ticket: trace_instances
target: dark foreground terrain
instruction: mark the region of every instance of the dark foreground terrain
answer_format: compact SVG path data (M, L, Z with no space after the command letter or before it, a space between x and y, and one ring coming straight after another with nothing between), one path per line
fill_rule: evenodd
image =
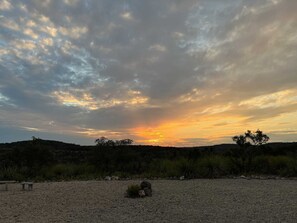
M82 180L101 179L105 177L114 175L124 179L128 177L141 177L152 178L156 177L167 178L178 178L182 175L189 179L202 178L216 178L245 175L271 175L285 177L297 177L297 143L271 143L259 146L240 147L235 144L226 144L213 146L186 148L163 147L139 145L113 146L83 146L54 141L38 139L12 143L0 144L0 180L14 180L21 181L25 180L46 181L77 180Z
M297 222L297 180L256 180L234 179L219 179L213 180L201 179L197 180L175 181L171 180L155 180L151 181L153 189L153 197L139 198L133 199L123 197L128 185L141 182L139 181L84 181L41 183L34 184L34 191L20 191L20 184L10 185L9 191L0 191L0 222L97 222L213 222L284 222L293 223Z

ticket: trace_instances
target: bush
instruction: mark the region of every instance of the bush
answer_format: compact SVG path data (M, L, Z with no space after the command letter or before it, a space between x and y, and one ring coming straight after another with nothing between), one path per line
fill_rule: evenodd
M149 167L147 171L146 169L145 176L150 177L171 177L178 176L180 175L176 160L169 160L165 159L165 160L158 159L151 162Z
M255 173L270 174L284 176L296 176L297 174L297 160L292 157L284 156L259 156L254 159L252 163L253 170Z
M228 175L233 174L234 166L230 157L226 157L218 155L210 155L201 157L196 160L190 160L185 158L181 158L174 160L158 160L151 163L150 170L151 176L166 177L174 177L185 176L185 178L195 178L199 177L206 178L220 177Z
M57 164L50 167L44 167L41 171L41 176L46 179L62 180L77 179L87 179L94 178L95 173L95 169L92 165L84 164Z
M0 170L0 180L12 180L21 181L25 179L26 178L25 175L26 169L22 169L15 167L7 167L9 168L4 168Z
M176 164L176 165L178 168L179 172L179 176L183 176L187 178L195 178L197 174L197 163L195 161L182 158L181 160L180 158Z
M139 197L139 190L141 190L141 189L140 185L134 184L133 185L129 185L127 190L126 193L127 191L127 196L131 198L134 198Z
M199 177L204 177L209 178L220 177L225 176L230 174L232 169L232 163L230 159L230 158L225 157L221 156L207 156L198 160L197 167L197 172Z

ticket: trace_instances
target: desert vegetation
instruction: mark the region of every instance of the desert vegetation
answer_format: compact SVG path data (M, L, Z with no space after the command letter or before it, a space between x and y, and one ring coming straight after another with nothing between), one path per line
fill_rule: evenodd
M139 190L141 190L141 189L140 185L136 184L131 184L133 185L129 185L127 191L126 190L127 196L127 197L134 198L139 197Z
M269 137L259 130L255 132L247 131L246 133L232 138L237 144L229 144L205 147L183 148L149 146L139 145L131 145L133 141L129 140L110 141L109 139L101 137L96 141L96 146L82 146L53 141L44 140L34 137L32 140L12 143L0 144L0 180L24 180L31 179L37 181L51 180L55 181L79 179L103 179L106 175L110 176L114 175L123 178L139 177L156 178L166 178L177 179L181 176L188 178L216 178L245 175L273 175L285 177L297 177L297 143L272 143L268 144Z

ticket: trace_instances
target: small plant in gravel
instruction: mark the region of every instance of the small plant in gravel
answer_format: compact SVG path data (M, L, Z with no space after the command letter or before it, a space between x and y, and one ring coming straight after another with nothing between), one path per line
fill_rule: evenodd
M134 184L133 185L129 185L127 191L126 191L127 193L127 197L134 198L139 197L139 190L141 190L141 189L140 185Z

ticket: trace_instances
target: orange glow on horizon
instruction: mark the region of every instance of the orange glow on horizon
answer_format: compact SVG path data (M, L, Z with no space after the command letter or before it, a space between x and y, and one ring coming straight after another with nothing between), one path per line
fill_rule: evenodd
M259 96L244 100L237 104L229 103L221 105L211 105L207 107L202 107L200 110L189 107L181 117L169 117L167 119L148 124L145 122L134 127L124 129L117 129L113 130L107 129L85 128L77 128L73 133L79 135L84 135L85 137L94 139L103 136L113 139L130 138L134 140L135 144L157 145L164 146L196 146L209 145L221 143L232 143L231 137L235 135L241 134L247 130L252 130L260 129L266 133L277 131L292 131L292 124L297 125L297 119L296 121L297 112L282 113L277 116L260 118L261 113L249 112L245 112L245 110L259 109L257 111L261 112L261 109L270 109L281 108L284 104L289 105L294 109L297 107L296 97L297 93L295 89L289 89L281 91ZM85 107L97 109L98 103L89 94L83 94L80 98L64 92L55 92L54 96L61 102ZM131 107L147 103L148 99L142 96L140 92L134 91L129 91L129 100L121 101L118 103L125 103ZM278 123L287 123L280 126ZM108 103L115 103L113 101Z
M147 144L165 146L189 146L192 144L188 140L197 138L203 140L208 144L219 140L227 135L233 136L234 134L242 129L241 125L239 123L243 122L246 118L242 117L221 116L215 115L217 116L205 116L201 117L197 120L174 120L166 122L154 127L139 127L131 130L132 133L136 135L139 139L137 142L143 144ZM221 126L216 126L216 124L225 121L225 124Z

